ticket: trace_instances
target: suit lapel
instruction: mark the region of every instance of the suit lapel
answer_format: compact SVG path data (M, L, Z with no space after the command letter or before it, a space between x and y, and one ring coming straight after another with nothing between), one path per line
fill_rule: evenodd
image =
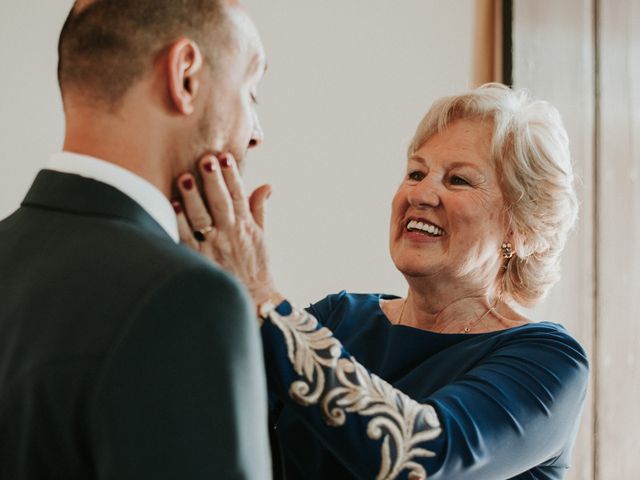
M98 181L77 175L62 173L49 170L42 170L38 174L34 182L22 203L23 207L36 207L73 213L77 214L115 218L131 222L145 229L170 239L170 235L136 202L116 188Z

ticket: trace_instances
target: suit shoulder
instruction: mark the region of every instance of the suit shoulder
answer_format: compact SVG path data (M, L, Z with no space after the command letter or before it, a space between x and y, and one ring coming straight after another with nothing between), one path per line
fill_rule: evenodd
M248 296L239 282L228 274L204 262L188 263L170 267L159 277L154 279L131 306L107 349L107 356L118 355L128 351L135 358L141 352L155 351L157 346L165 345L156 352L158 357L162 357L162 351L184 347L185 351L197 345L210 344L216 339L234 344L236 339L245 337L254 326L254 316Z
M158 284L165 282L168 277L186 275L199 275L211 281L227 282L236 286L237 281L210 260L181 244L177 244L167 236L154 234L147 231L142 231L136 226L123 222L115 226L109 233L107 238L102 237L96 246L106 258L117 258L119 253L121 267L113 267L119 269L123 266L130 268L136 276L146 271L148 275L154 276Z

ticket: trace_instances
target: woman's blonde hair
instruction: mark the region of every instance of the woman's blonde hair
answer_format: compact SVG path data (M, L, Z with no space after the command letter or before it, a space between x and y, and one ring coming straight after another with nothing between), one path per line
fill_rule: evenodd
M513 90L503 85L490 83L461 95L442 98L433 105L420 123L409 147L409 155L413 154L433 135L444 130L451 122L462 119L490 122L493 127L491 154L500 182L506 205L505 215L513 235L511 241L516 255L506 262L500 280L503 295L525 306L529 306L544 296L559 278L559 258L569 232L575 224L578 207L570 158L568 136L557 109L547 102L534 100L525 90Z

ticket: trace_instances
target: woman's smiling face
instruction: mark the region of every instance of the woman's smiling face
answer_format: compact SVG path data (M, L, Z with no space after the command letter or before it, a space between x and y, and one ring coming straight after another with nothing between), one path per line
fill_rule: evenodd
M469 280L471 288L492 286L497 278L502 261L500 246L506 239L505 204L495 169L491 162L490 151L492 124L478 120L457 120L450 124L445 130L430 137L408 160L406 175L393 199L390 232L390 252L395 265L407 277L428 277L436 275L441 279Z

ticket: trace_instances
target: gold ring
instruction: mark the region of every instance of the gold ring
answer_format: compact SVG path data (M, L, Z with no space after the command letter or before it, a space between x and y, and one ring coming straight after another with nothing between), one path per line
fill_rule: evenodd
M206 235L212 231L214 230L213 226L208 226L203 228L196 230L193 231L194 238L199 242L204 242L206 239Z

